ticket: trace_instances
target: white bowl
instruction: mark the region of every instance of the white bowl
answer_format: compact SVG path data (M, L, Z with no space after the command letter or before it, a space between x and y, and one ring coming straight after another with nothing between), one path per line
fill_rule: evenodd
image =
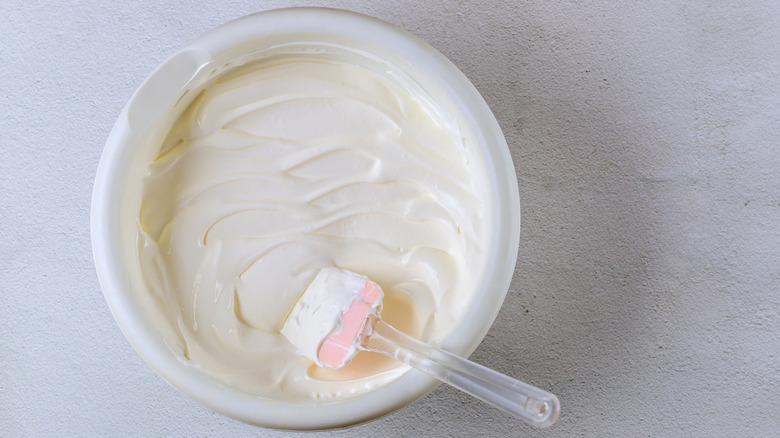
M268 45L282 41L336 41L379 57L421 78L451 105L456 105L477 147L475 155L483 164L486 181L487 231L484 268L479 279L480 290L475 292L483 300L475 300L458 326L449 334L441 347L467 357L483 339L501 306L513 274L519 241L520 217L516 177L507 145L498 124L486 103L468 79L445 57L422 40L397 27L374 18L347 11L317 8L293 8L267 11L247 16L225 24L192 41L157 68L141 85L121 113L107 141L97 172L92 202L91 223L93 253L102 289L113 314L123 333L146 362L164 378L184 393L213 410L248 423L271 428L304 430L343 427L377 418L407 405L436 387L438 382L414 370L385 386L356 398L316 406L287 403L261 398L230 389L181 361L166 344L151 317L152 309L135 291L144 284L133 278L128 267L134 237L122 226L133 214L132 207L137 200L128 199L128 186L138 182L137 164L150 157L141 157L139 144L155 132L157 120L192 88L205 73L224 66L226 62Z

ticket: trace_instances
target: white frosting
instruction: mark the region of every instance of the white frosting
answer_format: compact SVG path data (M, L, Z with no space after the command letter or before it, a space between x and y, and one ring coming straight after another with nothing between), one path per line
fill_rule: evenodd
M485 234L480 190L485 190L468 146L468 133L460 131L457 114L433 104L418 84L392 67L330 45L314 50L284 47L266 54L262 60L230 67L190 92L195 97L172 115L170 132L147 167L137 224L139 270L149 292L147 303L166 341L185 361L228 386L254 395L293 402L352 397L397 379L407 367L367 360L361 366L361 352L350 365L334 374L320 375L279 332L301 293L321 268L334 265L367 275L385 290L383 319L436 345L460 319L473 297L476 279L481 269Z

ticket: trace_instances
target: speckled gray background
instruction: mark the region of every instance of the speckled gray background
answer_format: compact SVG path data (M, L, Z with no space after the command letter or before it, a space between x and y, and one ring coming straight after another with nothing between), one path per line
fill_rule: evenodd
M5 0L0 8L0 366L0 437L298 436L251 427L208 411L176 391L144 364L120 333L103 299L93 267L89 237L89 209L93 177L104 142L120 110L146 75L188 40L228 20L259 10L294 5L327 5L364 12L407 28L443 52L471 79L493 109L507 137L517 169L523 217L520 253L514 280L498 319L472 359L559 394L564 408L559 421L549 431L537 431L445 386L414 404L379 421L331 434L348 437L399 436L526 436L530 437L603 436L780 436L780 46L780 5L777 1L711 2L474 1L470 2L360 1L60 1Z

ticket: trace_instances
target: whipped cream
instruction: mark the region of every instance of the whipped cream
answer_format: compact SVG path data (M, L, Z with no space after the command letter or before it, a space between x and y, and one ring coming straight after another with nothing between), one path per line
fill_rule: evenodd
M147 300L167 343L187 362L227 386L253 395L296 403L348 398L370 391L400 377L409 368L367 352L360 352L350 364L339 370L320 370L279 333L303 290L323 267L337 266L368 276L385 290L382 318L410 335L437 345L473 302L485 244L484 182L456 112L436 104L417 82L392 66L335 45L307 45L277 47L250 61L234 63L189 92L192 97L171 115L169 132L146 169L137 217L138 263L148 294Z

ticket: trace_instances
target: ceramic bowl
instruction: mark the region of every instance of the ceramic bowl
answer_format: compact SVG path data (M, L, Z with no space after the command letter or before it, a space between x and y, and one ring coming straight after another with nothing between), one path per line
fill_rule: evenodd
M145 284L131 275L134 250L133 217L141 200L128 189L139 184L139 169L151 159L143 145L161 134L159 119L180 101L207 76L240 58L244 59L270 45L288 42L317 41L335 42L369 54L388 63L414 77L445 105L454 105L460 114L460 120L470 133L474 156L480 161L486 189L485 194L487 232L484 268L477 279L478 289L464 316L443 342L442 348L467 357L483 339L501 306L513 275L519 239L520 217L516 177L507 145L495 117L474 86L448 59L422 40L395 26L374 18L347 11L317 8L292 8L256 13L222 25L192 41L160 65L141 85L121 113L106 143L95 180L91 217L92 245L97 270L104 295L119 326L134 348L151 367L175 387L212 410L254 425L282 429L306 430L342 427L377 418L407 405L436 387L438 382L413 369L390 384L355 398L318 405L295 404L262 398L228 388L186 363L167 346L154 321L154 312L137 291Z

